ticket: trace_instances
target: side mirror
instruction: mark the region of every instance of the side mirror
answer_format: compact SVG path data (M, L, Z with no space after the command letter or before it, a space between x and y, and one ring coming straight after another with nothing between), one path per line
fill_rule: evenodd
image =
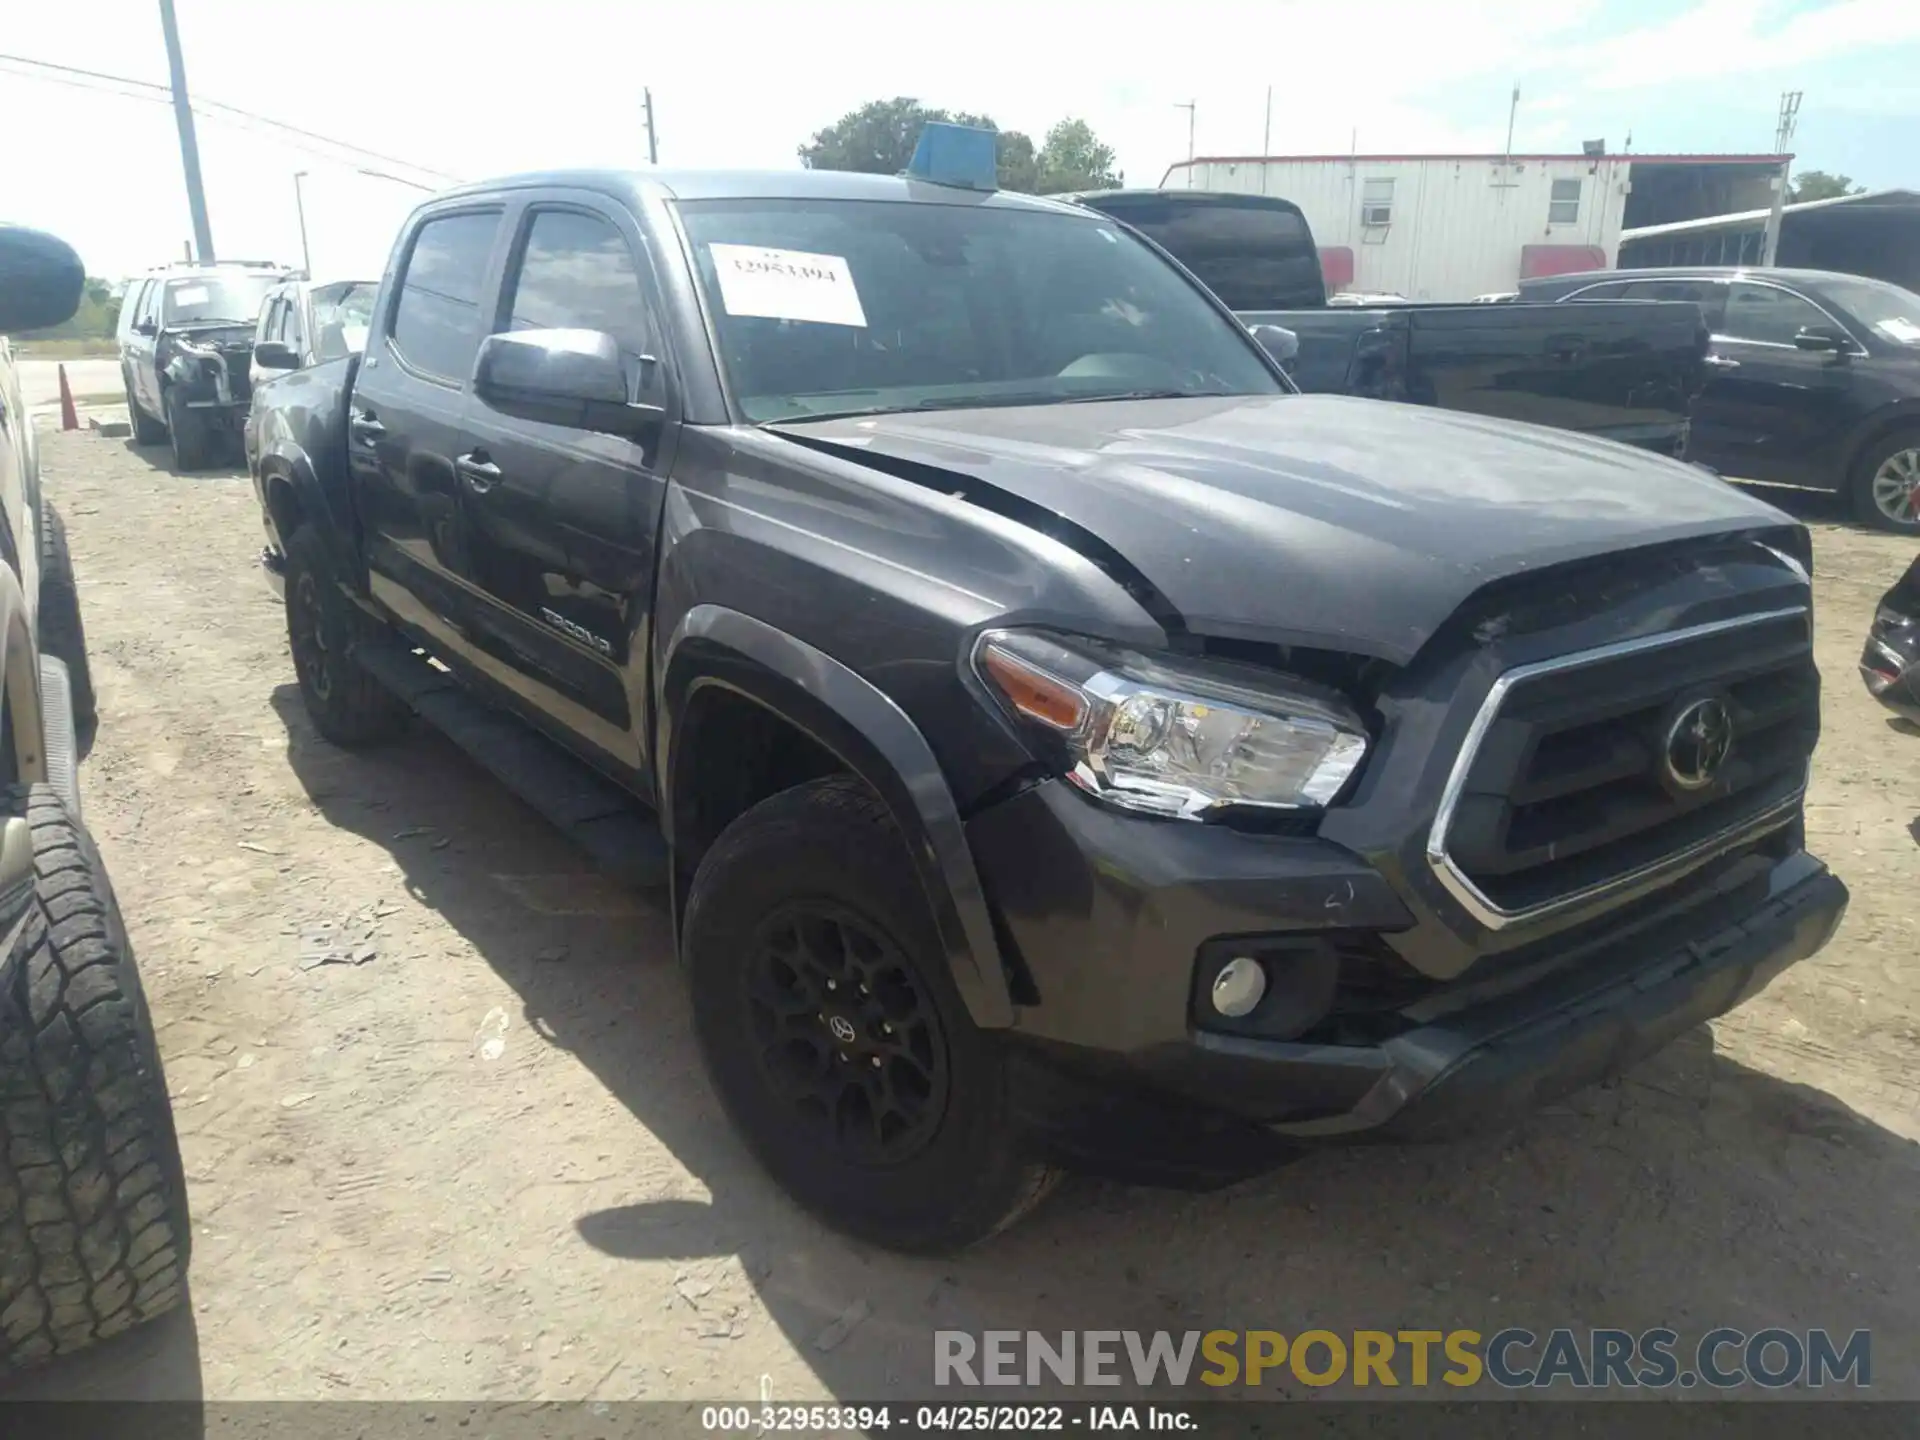
M58 325L71 318L78 310L85 281L85 270L76 252L62 240L44 232L0 224L0 332L30 331Z
M484 338L476 358L474 382L475 394L492 408L513 417L637 439L663 416L662 406L630 402L627 378L616 340L605 332L580 329L546 329L499 333Z
M1797 332L1793 342L1796 348L1804 351L1826 353L1839 353L1847 347L1843 337L1826 327L1804 327Z
M1251 329L1251 333L1272 358L1284 369L1289 368L1299 355L1300 345L1297 333L1289 329L1271 324L1256 324Z
M263 369L280 370L292 370L300 367L300 357L292 347L281 341L262 341L255 344L253 351L253 362Z
M147 337L151 337L157 334L157 325L152 319L142 319L137 321L133 328L134 333Z

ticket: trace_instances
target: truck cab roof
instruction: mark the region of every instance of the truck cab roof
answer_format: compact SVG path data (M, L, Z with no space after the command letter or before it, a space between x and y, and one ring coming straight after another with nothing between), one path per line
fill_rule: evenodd
M435 200L471 195L491 195L507 190L548 187L565 187L597 192L627 200L807 199L988 206L1085 217L1085 209L1056 200L1004 191L986 192L905 177L818 170L645 170L582 169L523 173L474 183L441 193Z

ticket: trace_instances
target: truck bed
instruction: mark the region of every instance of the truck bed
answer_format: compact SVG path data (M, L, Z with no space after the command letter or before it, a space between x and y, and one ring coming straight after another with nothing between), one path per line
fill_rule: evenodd
M1298 334L1301 349L1291 373L1302 390L1400 401L1573 430L1676 455L1684 448L1689 405L1703 382L1708 333L1696 306L1667 301L1606 301L1557 304L1420 304L1383 307L1239 312L1244 323L1279 325Z

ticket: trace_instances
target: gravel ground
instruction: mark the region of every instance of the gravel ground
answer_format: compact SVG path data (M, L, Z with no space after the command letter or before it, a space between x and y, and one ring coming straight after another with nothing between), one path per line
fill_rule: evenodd
M375 755L349 756L317 740L296 698L279 609L256 575L260 527L244 476L173 477L156 451L84 434L43 436L47 485L69 522L104 723L84 776L86 812L119 888L155 1010L182 1136L196 1226L192 1313L44 1376L41 1393L381 1399L530 1398L926 1398L933 1328L1498 1328L1818 1325L1873 1329L1875 1393L1920 1396L1920 1087L1912 896L1920 892L1920 738L1898 732L1862 692L1853 665L1874 602L1914 546L1815 520L1826 725L1808 817L1814 846L1853 887L1853 907L1836 942L1728 1019L1692 1034L1624 1079L1541 1113L1518 1132L1444 1147L1331 1152L1219 1194L1196 1196L1074 1181L1018 1229L959 1261L906 1260L843 1241L785 1203L730 1134L698 1068L662 911L597 879L567 844L430 732ZM303 934L322 924L371 960L302 969Z

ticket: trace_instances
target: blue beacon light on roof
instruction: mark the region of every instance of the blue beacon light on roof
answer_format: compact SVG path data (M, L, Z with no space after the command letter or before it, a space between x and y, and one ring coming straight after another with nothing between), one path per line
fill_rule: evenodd
M923 129L905 174L908 178L937 184L983 191L997 190L997 134L991 130L930 121Z

